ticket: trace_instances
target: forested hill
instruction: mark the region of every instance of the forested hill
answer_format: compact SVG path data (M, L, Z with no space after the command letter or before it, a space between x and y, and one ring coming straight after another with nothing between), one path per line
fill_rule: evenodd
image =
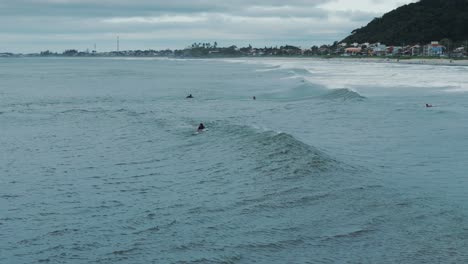
M438 41L447 38L453 41L464 41L468 40L468 0L421 0L420 2L405 5L385 14L380 18L376 18L370 22L367 26L354 30L351 35L341 41L348 43L380 42L389 45L393 45L412 44L419 43L423 44L432 41Z

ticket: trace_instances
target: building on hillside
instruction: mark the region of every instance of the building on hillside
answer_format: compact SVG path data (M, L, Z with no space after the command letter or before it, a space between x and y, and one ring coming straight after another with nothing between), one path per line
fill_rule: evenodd
M418 56L422 54L422 47L419 45L409 46L409 51L408 55L413 56Z
M461 46L463 47L459 47L453 50L452 55L454 57L458 58L466 56L466 54L465 47Z
M349 47L351 48L346 48L345 51L345 55L361 55L362 53L362 48L358 47Z
M398 56L402 55L403 51L403 47L399 46L390 46L388 47L387 48L387 55L394 56Z
M446 47L438 43L440 42L437 41L432 41L431 43L424 46L423 51L423 55L426 56L440 56L444 55L446 51Z
M369 54L373 56L385 56L387 53L387 46L383 44L379 43L373 43L375 44L371 44L369 48Z

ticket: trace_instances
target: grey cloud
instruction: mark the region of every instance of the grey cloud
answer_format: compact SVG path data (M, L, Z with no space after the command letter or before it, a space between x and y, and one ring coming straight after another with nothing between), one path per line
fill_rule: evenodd
M283 6L250 6L243 9L237 12L245 16L262 17L274 16L277 17L311 17L324 19L328 16L328 12L318 7L312 6L296 6L287 5Z
M289 1L271 0L240 0L234 1L196 0L190 1L182 0L45 0L0 0L0 24L5 25L0 32L0 52L9 50L13 47L23 50L34 51L56 48L60 51L69 48L89 47L90 43L97 43L102 49L113 50L115 37L120 34L123 43L127 43L128 48L165 48L172 43L172 47L180 47L195 41L218 41L218 43L249 43L253 45L294 43L306 46L339 40L352 30L366 23L378 14L361 11L344 11L324 10L321 5L334 0L293 0Z
M133 1L125 0L102 0L98 1L92 0L15 0L17 1L2 0L0 3L7 7L1 9L0 13L4 15L26 14L35 14L39 13L43 14L52 15L95 16L93 15L108 16L123 14L131 15L136 14L184 13L211 12L229 12L243 10L253 6L262 7L279 7L283 6L302 7L310 8L331 1L329 0L293 0L289 1L277 0L258 0L254 2L247 0L228 1L206 0L194 0L190 1L184 0L161 1L153 0L137 0Z
M335 12L331 12L333 13L337 16L344 17L354 22L364 23L366 24L371 21L374 18L382 14L372 12L358 11L337 11Z

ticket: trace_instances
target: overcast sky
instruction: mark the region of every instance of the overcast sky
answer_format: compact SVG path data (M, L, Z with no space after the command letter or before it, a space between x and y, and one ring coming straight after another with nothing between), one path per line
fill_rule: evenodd
M37 52L47 49L60 52L66 49L91 50L95 43L98 51L107 51L116 50L116 37L120 35L120 49L149 49L182 48L194 42L212 42L217 41L219 46L236 45L271 46L288 44L304 47L321 44L328 44L344 38L354 29L365 25L371 20L397 7L417 0L251 0L92 0L0 0L0 52Z

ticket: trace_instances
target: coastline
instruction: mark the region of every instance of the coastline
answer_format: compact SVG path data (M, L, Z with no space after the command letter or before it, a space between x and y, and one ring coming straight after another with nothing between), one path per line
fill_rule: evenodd
M328 59L339 61L350 61L361 62L386 63L401 64L424 65L429 65L452 66L468 66L468 59L459 59L437 58L404 58L400 59L396 58L376 58L378 57L370 58L346 58L334 57Z
M234 56L200 57L187 57L165 56L78 56L80 57L72 56L15 56L1 57L0 55L0 59L23 58L77 58L81 59L92 58L97 59L101 58L106 59L161 59L181 59L185 60L190 59L214 59L212 60L221 59L285 59L314 60L327 60L338 61L359 62L378 63L401 64L424 65L456 66L468 66L468 58L456 59L423 57L425 58L411 57L394 58L384 57L352 57L330 56Z

